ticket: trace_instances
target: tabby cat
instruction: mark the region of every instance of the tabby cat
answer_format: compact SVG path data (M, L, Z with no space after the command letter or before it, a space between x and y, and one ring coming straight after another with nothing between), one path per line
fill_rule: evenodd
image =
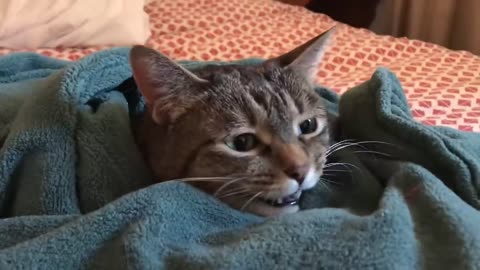
M333 32L333 28L281 56L266 60L260 64L242 65L210 65L195 69L188 70L156 51L143 46L136 46L131 49L130 62L136 83L147 104L147 112L135 128L137 142L157 182L179 179L190 183L200 189L215 196L232 207L263 216L272 216L299 211L298 203L303 191L313 188L318 182L324 166L329 143L326 109L320 98L313 90L314 79L325 49Z

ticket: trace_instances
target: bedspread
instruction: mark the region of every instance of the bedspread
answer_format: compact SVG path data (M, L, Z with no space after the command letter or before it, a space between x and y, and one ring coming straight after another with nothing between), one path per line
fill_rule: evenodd
M333 44L327 52L318 74L318 82L340 93L367 79L377 67L384 66L396 73L402 83L415 119L429 125L443 125L467 131L480 131L480 57L464 51L454 51L429 43L403 38L376 35L368 30L354 28L340 23ZM313 13L301 7L292 6L269 0L174 0L149 3L145 10L150 14L153 34L147 45L161 51L177 60L233 60L251 57L270 57L284 52L318 34L337 23L326 15ZM46 49L36 51L45 55L63 59L75 60L106 47ZM10 50L0 49L0 55L11 52Z
M300 207L306 211L266 219L235 210L211 196L180 182L168 181L148 186L150 177L130 132L128 106L136 102L128 92L133 86L125 83L131 76L127 49L115 49L93 54L73 64L33 54L17 54L0 58L0 137L6 138L0 156L0 269L307 269L478 269L480 262L479 208L480 134L439 127L429 127L413 121L402 90L394 74L385 69L378 69L367 82L352 88L338 99L336 95L320 87L316 91L330 105L330 113L338 113L341 130L340 140L374 141L378 144L363 144L361 148L343 148L333 154L338 163L348 162L358 170L342 173L332 169L337 185L319 185L303 194ZM205 64L197 62L184 62L186 68ZM143 102L139 102L138 111L144 110Z

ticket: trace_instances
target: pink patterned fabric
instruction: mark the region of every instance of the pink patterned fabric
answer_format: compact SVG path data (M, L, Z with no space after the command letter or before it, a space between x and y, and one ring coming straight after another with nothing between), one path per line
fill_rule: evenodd
M327 51L318 76L319 83L341 93L369 78L377 67L384 66L395 72L402 82L414 116L417 120L429 125L443 125L467 131L480 131L480 57L467 52L453 51L432 44L414 40L376 35L368 31L339 24L333 46ZM291 6L270 0L174 0L150 3L146 8L151 17L153 36L146 44L178 60L233 60L251 57L271 57L282 53L302 43L332 26L335 22L327 16L310 12L300 7ZM59 58L73 60L106 47L94 47L81 49L74 48L51 50L37 50L42 54ZM12 52L1 48L0 55Z

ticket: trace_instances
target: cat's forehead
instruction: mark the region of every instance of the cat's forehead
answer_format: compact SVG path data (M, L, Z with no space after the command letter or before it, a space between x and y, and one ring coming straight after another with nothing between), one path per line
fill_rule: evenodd
M211 82L211 88L212 94L217 95L217 98L224 98L228 99L232 97L250 96L257 98L264 97L268 99L273 100L287 96L298 102L309 101L308 98L312 93L308 91L308 87L305 80L291 72L283 68L273 65L222 65L218 66L208 66L198 71L198 75L202 78L206 79Z
M217 66L209 67L197 73L201 77L207 79L212 83L210 91L210 99L208 103L212 110L216 111L219 116L223 118L226 124L237 125L247 124L252 126L267 125L278 132L289 130L292 122L298 117L305 114L310 114L315 117L322 114L324 110L319 98L312 90L305 80L279 67L251 66L240 66L230 65L228 66Z
M274 66L269 67L261 65L242 65L230 64L228 65L208 65L200 69L193 71L200 77L208 80L214 84L221 84L227 82L233 83L237 82L248 83L248 85L256 84L260 85L264 84L269 81L275 80L277 77L282 75L281 68ZM275 78L271 78L274 73L276 76Z

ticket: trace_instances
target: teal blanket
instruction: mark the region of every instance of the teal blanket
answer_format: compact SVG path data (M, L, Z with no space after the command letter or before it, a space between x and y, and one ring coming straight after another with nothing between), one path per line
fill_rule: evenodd
M338 97L328 90L319 87L318 92L326 101L332 115L338 115L339 140L351 140L351 146L340 149L331 164L337 167L338 174L324 177L336 182L326 187L321 185L305 195L302 205L304 211L291 215L267 219L236 211L186 184L173 182L148 186L149 175L134 144L129 117L141 109L141 101L136 106L127 82L131 75L128 60L128 49L120 48L96 53L76 62L66 62L28 53L21 53L0 57L0 225L0 269L480 269L480 134L462 132L442 127L427 127L413 120L400 84L394 75L386 69L378 69L369 80ZM184 62L187 67L204 63Z

